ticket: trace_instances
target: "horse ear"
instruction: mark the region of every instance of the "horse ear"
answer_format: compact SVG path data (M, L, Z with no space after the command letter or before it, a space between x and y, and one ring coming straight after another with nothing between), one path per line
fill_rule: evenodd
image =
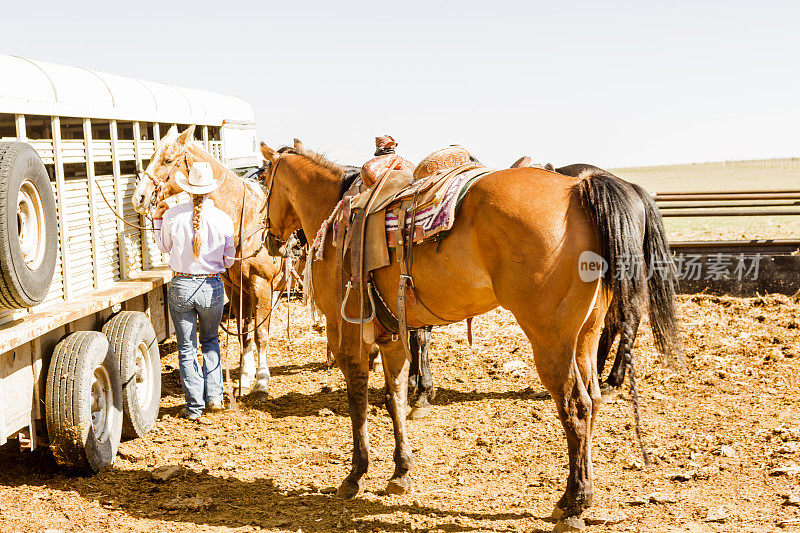
M271 163L276 160L279 154L270 148L267 144L262 141L260 145L261 152L265 159Z
M294 138L293 142L294 144L294 148L297 149L303 149L304 147L303 143L298 138Z
M177 140L179 144L186 146L186 145L193 140L195 126L191 124L188 128L179 135Z

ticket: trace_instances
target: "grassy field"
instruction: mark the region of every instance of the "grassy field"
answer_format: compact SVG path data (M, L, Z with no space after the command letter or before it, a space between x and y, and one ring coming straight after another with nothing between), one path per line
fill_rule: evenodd
M652 192L746 191L751 190L800 190L800 158L770 160L702 163L665 166L619 168L611 170L614 174L640 185ZM665 219L665 226L671 240L767 239L788 238L800 238L800 216L756 216L750 217L729 217L673 218Z
M729 162L717 162L648 167L633 167L612 169L613 173L625 179L641 185L652 192L742 191L772 189L787 189L800 190L800 159L778 159L772 160Z

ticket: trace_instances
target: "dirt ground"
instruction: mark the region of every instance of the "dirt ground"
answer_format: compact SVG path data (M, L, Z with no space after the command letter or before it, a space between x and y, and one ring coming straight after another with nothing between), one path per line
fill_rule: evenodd
M343 379L339 371L325 369L325 338L311 326L309 314L293 302L290 341L285 338L285 308L273 325L271 345L272 380L270 398L247 398L239 408L208 416L209 426L174 418L182 404L174 342L162 346L164 387L161 414L156 429L144 438L122 443L115 465L93 477L70 477L60 472L45 453L21 454L8 445L0 454L0 531L230 531L551 531L554 525L546 520L564 487L567 466L564 437L551 400L546 399L534 370L515 375L503 373L503 363L519 359L532 364L530 347L509 313L500 309L476 319L474 346L467 345L464 324L439 329L433 334L432 365L438 391L430 417L408 423L415 457L413 493L403 497L382 493L393 468L391 422L381 406L372 407L369 419L373 456L366 492L353 501L339 501L331 493L348 472L351 438ZM632 424L632 407L628 392L614 393L600 411L594 443L595 505L587 514L590 531L791 531L800 524L800 302L782 296L746 299L686 295L679 300L688 370L670 371L659 362L646 326L636 342L646 444L655 463L643 470ZM152 471L165 464L180 467L168 481L154 481ZM371 403L380 402L381 370L372 375ZM230 358L239 358L233 344Z

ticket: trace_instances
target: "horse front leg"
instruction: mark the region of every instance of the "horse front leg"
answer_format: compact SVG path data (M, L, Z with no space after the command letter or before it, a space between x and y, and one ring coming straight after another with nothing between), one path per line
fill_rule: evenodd
M252 393L268 394L271 375L269 367L268 348L268 326L273 303L272 301L273 295L271 286L267 280L257 277L252 282L254 293L253 303L250 314L253 318L253 340L257 357L257 365Z
M386 406L392 420L395 440L394 460L395 464L395 470L386 488L386 492L390 494L403 494L411 491L412 483L410 473L413 462L412 450L408 441L406 426L407 387L410 362L400 342L396 341L381 345L382 363L384 371L386 387Z
M360 338L357 329L346 336L343 346L339 348L337 324L328 320L327 327L329 346L333 347L335 359L345 378L347 390L349 415L351 420L353 439L352 464L350 472L338 489L337 495L341 498L349 499L355 497L364 487L364 478L368 470L370 462L370 447L367 429L368 391L369 364L367 357L362 357L359 351ZM345 329L355 329L346 324ZM347 343L347 336L352 341Z
M241 328L242 333L241 338L242 349L240 373L240 378L234 386L234 394L237 396L244 396L249 394L253 387L256 371L255 359L254 355L255 351L255 346L253 340L253 336L246 333L250 330L251 322L251 315L248 311L250 304L250 300L246 294L240 294L239 289L234 289L230 292L232 297L229 304L233 309L238 318L237 321L237 327ZM239 317L240 311L240 297L244 298L241 303L242 315L244 316Z

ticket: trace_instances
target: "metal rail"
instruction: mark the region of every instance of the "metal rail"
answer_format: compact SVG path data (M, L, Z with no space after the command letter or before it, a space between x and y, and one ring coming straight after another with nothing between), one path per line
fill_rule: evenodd
M695 209L679 209L661 210L662 217L704 217L711 216L720 217L743 216L791 216L800 215L800 209L754 209L750 208L734 209L708 208L700 206Z
M755 254L768 255L789 255L800 254L800 239L759 239L755 240L735 240L713 241L676 241L669 244L673 252L684 253L694 253L708 255L721 253L726 254L742 254L751 255Z
M761 190L754 191L681 192L663 193L652 195L663 217L710 217L767 216L800 216L800 190Z

